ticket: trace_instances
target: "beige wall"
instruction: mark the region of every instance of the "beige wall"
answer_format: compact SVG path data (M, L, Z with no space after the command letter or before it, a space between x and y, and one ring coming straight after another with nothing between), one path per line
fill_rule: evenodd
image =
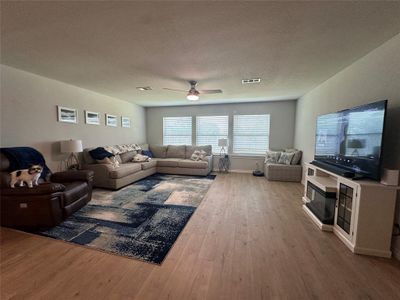
M293 147L296 103L295 99L286 101L265 102L256 103L234 104L198 105L171 107L152 107L146 108L147 136L147 140L149 144L162 144L163 140L163 117L184 116L226 115L230 116L230 128L232 128L234 114L270 114L271 127L270 144L270 149L279 149ZM249 157L231 156L231 169L241 171L250 171L255 169L257 161L262 167L263 157ZM232 138L230 129L229 141L231 145ZM193 138L195 133L195 126L193 126ZM216 164L218 160L214 160L214 166L217 168Z
M393 38L320 85L299 99L297 105L295 135L295 147L304 150L304 163L313 160L314 150L314 142L316 118L319 115L383 99L389 99L387 118L383 162L385 167L400 169L400 34ZM400 237L395 242L400 255ZM400 214L398 210L396 218L400 219Z
M146 141L145 120L145 111L143 107L77 87L10 67L1 65L1 146L30 146L34 147L44 154L48 165L54 171L58 170L59 162L66 157L60 154L58 141L70 139L82 139L84 147L88 147L109 144L115 144L131 142L142 143ZM57 121L57 105L78 109L78 124L61 123ZM101 117L101 125L87 125L84 121L84 110L99 112ZM118 127L106 127L104 113L118 115ZM131 128L122 128L120 118L123 115L131 118Z

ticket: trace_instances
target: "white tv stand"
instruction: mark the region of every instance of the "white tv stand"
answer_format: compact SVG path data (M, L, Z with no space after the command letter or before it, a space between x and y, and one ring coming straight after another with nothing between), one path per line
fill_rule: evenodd
M353 180L338 175L324 169L311 164L306 164L305 192L303 198L303 208L317 226L322 230L327 231L331 231L354 253L370 255L382 257L391 257L391 242L396 201L396 195L398 187L392 186L386 186L371 180ZM333 225L325 224L306 206L306 202L315 201L315 189L331 195L336 192Z

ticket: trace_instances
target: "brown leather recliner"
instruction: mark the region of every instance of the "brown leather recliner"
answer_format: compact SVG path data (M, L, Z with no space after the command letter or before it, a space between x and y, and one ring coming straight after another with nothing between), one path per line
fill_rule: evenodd
M59 172L51 174L50 182L45 182L31 188L26 186L11 188L9 169L10 163L7 157L1 153L0 156L0 199L1 225L6 227L19 228L27 227L31 228L52 227L57 225L63 220L87 204L91 200L94 172L85 170Z

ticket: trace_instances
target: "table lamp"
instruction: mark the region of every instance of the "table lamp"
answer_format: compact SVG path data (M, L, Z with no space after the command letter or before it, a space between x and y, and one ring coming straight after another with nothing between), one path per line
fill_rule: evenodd
M72 140L61 141L60 143L60 147L61 153L68 153L70 154L66 160L65 162L67 169L72 169L76 168L79 169L79 161L77 156L76 153L84 151L83 150L82 141L80 140L74 140L70 139Z
M228 139L226 138L220 138L222 139L218 139L218 146L221 147L220 154L221 156L226 154L225 146L226 148L228 145Z

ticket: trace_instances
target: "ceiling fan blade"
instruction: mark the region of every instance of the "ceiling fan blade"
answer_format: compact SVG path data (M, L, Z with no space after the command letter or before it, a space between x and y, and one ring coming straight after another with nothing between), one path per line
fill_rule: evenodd
M182 92L186 93L189 91L185 90L176 89L166 88L162 88L165 90L173 91L178 92Z
M223 93L223 91L219 89L214 89L216 90L199 90L199 93L202 94L214 94Z

